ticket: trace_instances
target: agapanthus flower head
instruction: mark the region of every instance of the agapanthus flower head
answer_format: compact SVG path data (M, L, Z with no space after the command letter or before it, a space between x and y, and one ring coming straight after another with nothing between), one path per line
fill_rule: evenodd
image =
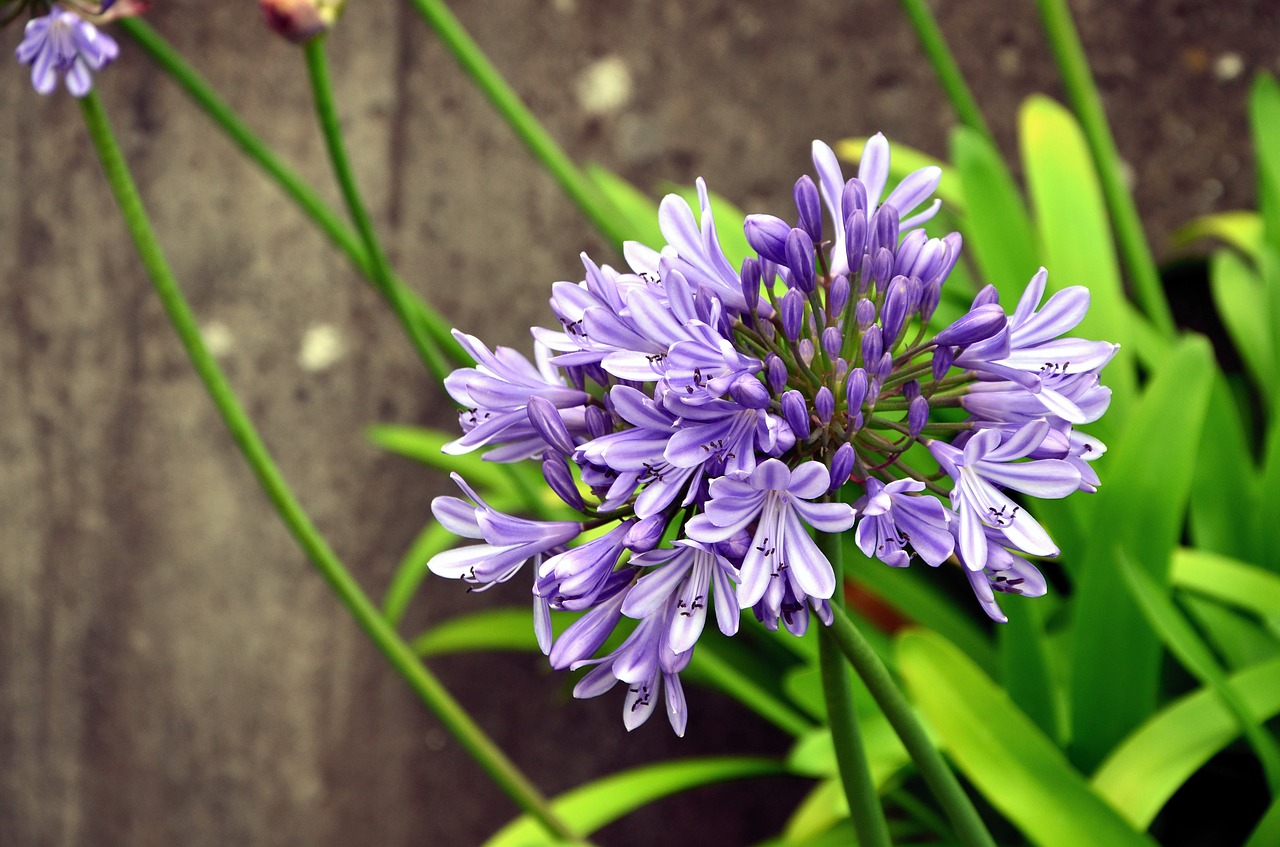
M32 68L32 86L39 94L49 95L55 88L61 75L66 87L73 96L83 97L92 89L94 72L101 70L118 56L119 49L115 40L77 13L55 5L48 14L31 19L26 25L23 38L16 51L17 61Z
M331 28L341 13L346 0L258 0L264 19L270 29L288 40L297 43L303 43Z
M439 519L485 544L440 555L429 564L434 572L486 585L509 579L534 558L535 632L555 667L594 666L574 690L579 697L597 696L621 681L629 687L623 714L629 730L644 722L662 698L673 729L682 734L688 713L679 677L704 633L710 608L723 635L736 634L740 612L749 609L765 628L803 634L813 617L828 624L840 592L834 569L812 535L849 533L849 544L892 567L953 564L967 574L980 605L993 619L1004 620L995 593L1043 594L1046 581L1025 556L1054 556L1058 549L1018 496L1062 497L1100 485L1089 463L1106 447L1075 428L1100 417L1111 396L1097 375L1116 350L1110 343L1060 337L1076 327L1088 306L1087 290L1070 286L1048 297L1045 271L1033 278L1012 314L1005 313L993 286L975 293L970 310L946 326L934 322L943 287L960 254L959 234L932 237L920 227L936 213L937 168L917 170L886 194L890 151L882 135L868 141L857 177L846 180L830 147L814 142L816 178L802 177L793 186L794 218L750 214L743 229L755 253L734 269L718 242L706 186L698 180L699 210L673 195L660 205L662 250L627 244L625 271L584 259L584 279L552 286L551 307L560 328L534 328L538 361L457 333L477 364L451 374L445 387L460 405L463 436L445 447L454 454L483 448L490 462L537 458L555 496L580 513L581 521L537 522L497 514L475 494L438 501ZM628 617L639 623L618 650L596 657L610 633ZM584 613L553 644L551 614L559 610Z

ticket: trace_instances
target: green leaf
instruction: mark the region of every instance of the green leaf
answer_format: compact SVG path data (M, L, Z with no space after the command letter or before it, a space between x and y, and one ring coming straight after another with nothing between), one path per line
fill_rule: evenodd
M1090 770L1156 707L1162 646L1129 594L1116 586L1117 548L1162 584L1167 584L1169 561L1182 529L1191 481L1215 367L1210 346L1201 336L1184 337L1152 379L1137 406L1124 422L1124 432L1110 444L1109 462L1099 491L1087 505L1089 537L1072 562L1079 572L1073 602L1073 653L1071 671L1072 758L1080 768Z
M1065 713L1066 693L1058 684L1050 664L1050 652L1044 626L1044 606L1032 599L1010 595L1000 598L1010 621L998 629L1000 652L1001 678L1010 697L1036 724L1049 737L1060 743L1065 740L1068 730Z
M1243 733L1261 762L1273 795L1280 789L1280 748L1275 739L1263 728L1229 684L1209 649L1175 606L1162 585L1145 570L1135 565L1128 556L1121 554L1118 558L1121 574L1147 619L1179 663L1204 685L1213 688L1236 718Z
M943 201L943 206L955 213L963 213L966 207L959 177L954 169L941 160L903 144L894 142L892 146L889 174L889 183L886 187L886 197L890 189L910 173L926 167L938 167L943 172L935 196ZM860 163L867 138L851 138L838 141L833 145L833 149L839 159L856 164Z
M1180 548L1175 550L1172 558L1171 579L1175 586L1249 611L1265 619L1280 621L1280 577L1266 570L1229 557L1203 550Z
M1253 211L1230 211L1199 217L1175 231L1171 238L1175 245L1186 246L1202 238L1216 239L1223 242L1256 262L1263 239L1263 225L1261 217Z
M812 730L812 722L793 708L766 685L732 662L722 652L729 646L723 641L704 637L684 674L688 679L712 686L728 694L754 712L790 734L800 736Z
M1114 750L1093 776L1092 786L1135 827L1145 829L1168 800L1186 780L1211 758L1236 738L1239 732L1238 724L1214 691L1206 688L1180 698L1152 716ZM1252 714L1263 720L1272 719L1280 710L1280 657L1231 675L1227 681Z
M943 592L935 583L941 579L958 577L963 581L963 576L945 569L891 568L878 561L867 558L856 545L852 533L846 533L843 538L844 547L843 554L847 576L869 589L900 613L917 623L939 632L961 648L984 670L993 673L997 666L997 655L990 639L975 622L974 618L966 615Z
M412 647L420 657L428 657L463 652L506 650L510 651L535 652L539 650L533 628L530 607L504 607L475 612L450 619L427 630L413 640Z
M441 451L444 445L457 439L457 435L434 429L400 425L383 424L370 427L367 431L367 436L374 444L387 450L447 472L458 472L473 486L499 490L511 487L508 473L502 465L484 461L478 452L452 456Z
M1249 117L1254 148L1257 159L1256 168L1259 184L1258 194L1267 240L1273 246L1280 247L1280 86L1270 74L1258 74L1251 88L1249 103Z
M1277 798L1271 805L1243 847L1273 847L1280 842L1280 798Z
M1267 435L1258 489L1257 512L1258 517L1257 538L1261 562L1274 571L1280 571L1280 522L1275 519L1280 513L1280 414L1276 414L1270 424L1270 429Z
M1190 503L1190 534L1196 546L1219 553L1250 559L1255 546L1256 535L1253 531L1257 498L1257 476L1238 406L1225 376L1216 368L1204 432L1198 450Z
M746 239L744 227L745 215L739 208L720 195L708 192L717 239L729 263L735 270L741 267L742 262L746 257L756 255ZM687 202L693 210L696 221L701 219L698 193L695 187L666 185L666 189L679 195Z
M1040 265L1037 251L1036 234L1021 195L1000 153L978 131L958 126L951 134L951 156L957 170L966 203L965 247L972 252L985 280L998 286L1006 302L1015 302Z
M384 617L395 627L401 621L416 591L428 573L428 563L436 555L462 541L442 525L434 522L429 524L421 531L400 563L395 572L382 605Z
M737 757L684 758L677 761L644 766L608 776L567 792L553 800L552 807L557 815L585 837L641 807L664 797L698 786L742 778L778 775L786 772L781 763L772 759ZM502 829L486 842L484 847L539 847L557 844L536 821L522 815Z
M1034 96L1025 101L1019 114L1020 142L1025 175L1036 218L1043 263L1049 269L1048 289L1051 293L1073 285L1087 285L1091 296L1090 311L1072 335L1121 343L1121 350L1105 370L1104 381L1114 390L1109 413L1089 430L1107 442L1122 428L1136 385L1131 356L1135 345L1130 320L1132 309L1126 300L1109 219L1094 162L1080 126L1069 111L1046 97Z
M777 843L781 845L808 845L842 821L849 818L848 804L839 778L824 779L810 791L796 808L786 823L782 837ZM834 768L834 752L831 751L831 761ZM828 732L826 743L830 745L830 736ZM841 842L847 845L856 841Z
M657 203L629 182L598 164L590 163L585 166L585 174L623 216L622 229L628 233L627 237L655 250L661 249L666 242L659 227Z
M1231 671L1238 670L1269 659L1280 654L1280 642L1274 634L1253 619L1222 604L1199 596L1184 594L1177 599L1207 641Z
M1267 298L1263 280L1237 255L1229 251L1218 251L1212 258L1210 264L1211 292L1215 307L1235 347L1255 383L1273 405L1275 399L1275 356L1271 325L1265 308L1259 307Z
M1010 700L1007 695L960 650L936 633L912 630L899 639L898 664L915 701L950 757L987 800L1034 843L1043 847L1076 847L1086 844L1103 844L1113 847L1154 844L1145 835L1132 829L1086 782L1083 776L1071 767L1059 749Z

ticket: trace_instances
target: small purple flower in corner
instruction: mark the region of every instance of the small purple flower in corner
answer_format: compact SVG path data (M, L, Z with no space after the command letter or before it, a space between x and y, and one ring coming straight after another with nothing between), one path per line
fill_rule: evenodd
M80 16L54 5L48 15L31 19L26 26L23 39L15 53L19 62L32 67L32 85L39 94L48 95L55 89L60 74L64 75L67 90L76 97L84 97L93 87L93 72L101 70L118 56L119 49L116 41Z

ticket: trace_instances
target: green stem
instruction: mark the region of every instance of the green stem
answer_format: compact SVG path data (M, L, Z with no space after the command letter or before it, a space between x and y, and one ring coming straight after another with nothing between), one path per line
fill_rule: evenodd
M242 151L278 185L348 258L364 277L373 282L372 265L359 237L319 196L314 190L273 152L236 114L188 62L151 27L139 18L125 18L116 22L186 93ZM452 335L450 323L397 278L395 283L410 301L416 320L420 322L438 349L455 364L470 364L471 358ZM436 362L431 369L438 378L449 370L446 362Z
M931 11L924 0L901 0L901 4L938 79L962 123L979 132L995 147L994 139L977 103L961 72Z
M1134 201L1121 172L1121 160L1105 114L1100 94L1094 82L1083 47L1065 0L1036 0L1046 33L1071 104L1079 118L1100 178L1106 203L1111 216L1121 256L1133 280L1136 298L1158 329L1171 337L1175 330L1175 325L1161 282L1156 264L1141 223Z
M833 605L834 621L826 630L866 685L914 761L921 774L948 816L958 838L965 847L996 847L971 801L929 737L903 694L880 659L843 609Z
M484 94L534 157L545 168L601 234L619 249L630 236L621 226L621 217L608 199L575 164L545 129L491 62L442 0L409 0L434 30L473 82Z
M80 100L86 125L109 184L145 268L177 334L213 402L273 506L305 553L387 660L503 791L523 810L538 819L554 835L571 840L577 835L555 815L546 799L487 736L384 619L317 530L287 484L200 335L196 320L175 280L152 229L136 187L97 96L93 93Z
M856 714L851 674L830 634L829 628L823 626L819 646L819 662L826 706L842 786L849 805L851 817L860 847L889 847L891 843L888 827L875 783L870 772ZM842 546L839 535L819 533L817 537L818 546L831 562L836 578L836 593L831 602L833 608L843 606Z
M411 305L402 286L398 283L377 235L370 216L359 192L345 147L333 94L325 48L326 35L320 34L303 45L317 116L320 123L333 169L350 216L354 222L368 259L371 278L387 299L423 360L442 383L450 370L433 342L426 334L421 324L415 320Z

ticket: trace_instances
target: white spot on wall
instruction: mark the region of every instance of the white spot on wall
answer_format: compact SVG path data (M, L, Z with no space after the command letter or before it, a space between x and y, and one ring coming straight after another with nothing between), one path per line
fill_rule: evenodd
M630 102L633 91L631 74L622 58L615 55L604 57L588 66L577 76L576 89L579 105L587 114L601 115L613 113L621 110Z
M1224 82L1233 80L1239 77L1245 70L1245 63L1240 54L1233 52L1225 52L1214 61L1213 70L1214 74L1217 79Z
M216 358L224 358L231 353L235 345L235 338L229 327L220 321L211 321L202 328L202 333L206 346L211 354Z
M346 354L345 342L337 328L330 324L318 324L308 328L304 335L298 357L298 364L304 371L319 372L329 369Z

